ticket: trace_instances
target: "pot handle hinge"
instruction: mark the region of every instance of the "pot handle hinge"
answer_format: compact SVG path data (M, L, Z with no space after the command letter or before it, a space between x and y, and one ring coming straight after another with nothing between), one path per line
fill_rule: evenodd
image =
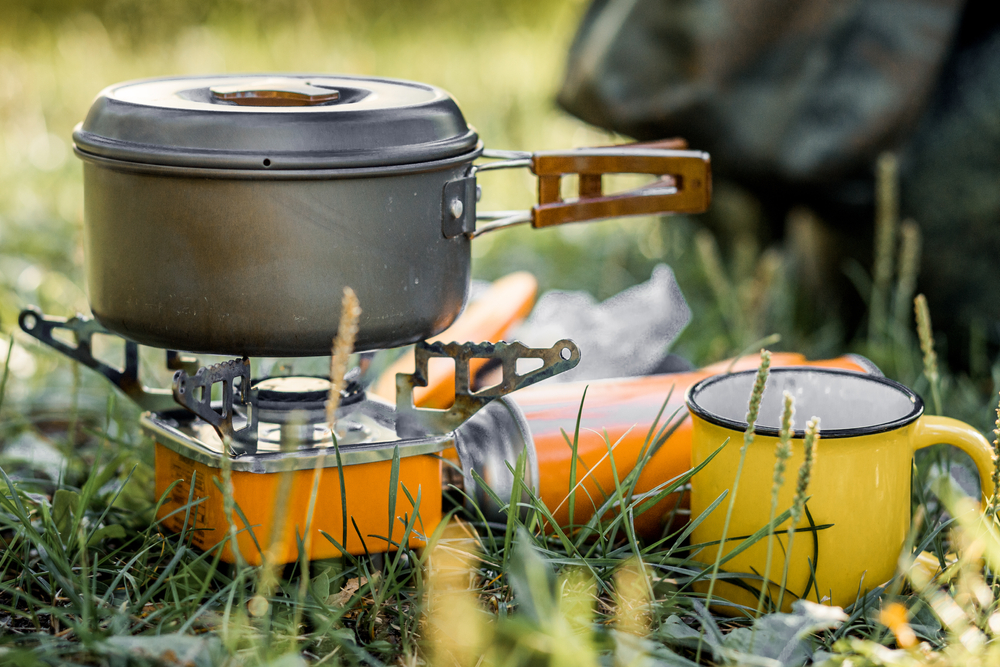
M401 437L414 437L445 434L453 431L486 405L495 399L577 367L581 357L580 350L573 341L563 339L550 348L530 348L519 342L479 343L429 343L423 340L415 345L415 370L413 374L396 374L396 432ZM428 386L428 361L434 357L454 359L455 365L455 402L447 411L414 407L413 388ZM471 387L470 359L483 359L501 363L503 374L501 383L475 392ZM522 374L517 371L517 362L521 359L541 360L541 365Z
M476 230L476 205L478 197L476 179L474 175L446 182L444 186L442 200L442 231L445 238L452 238L464 235L473 236Z

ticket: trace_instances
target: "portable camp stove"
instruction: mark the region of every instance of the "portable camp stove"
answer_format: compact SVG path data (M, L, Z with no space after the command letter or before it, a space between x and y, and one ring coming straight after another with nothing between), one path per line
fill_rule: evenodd
M167 350L166 366L175 372L171 390L147 388L140 382L138 344L124 339L124 368L114 368L93 356L92 342L95 333L115 337L96 321L79 316L65 321L28 308L18 318L22 329L37 340L101 374L144 410L140 426L155 442L156 495L163 498L157 516L167 528L180 532L186 525L194 545L208 550L230 534L222 480L225 467L230 471L239 552L249 563L259 564L269 548L272 562L292 562L302 548L309 559L392 550L409 524L409 547L419 547L440 522L442 484L457 483L487 511L500 509L476 478L482 479L502 502L509 501L512 483L510 471L523 451L528 459L528 482L537 484L537 469L528 429L518 409L502 396L577 366L581 357L578 347L566 339L549 348L528 348L518 343L417 343L414 374L398 374L396 405L367 394L358 382L349 382L342 393L333 434L326 420L325 405L331 386L329 378L300 376L253 379L247 357L200 368L196 358ZM438 356L455 362L455 402L447 411L415 408L412 389L427 385L429 360ZM496 386L474 392L470 385L470 361L476 359L501 365L503 378ZM517 373L518 359L538 359L541 365L525 373ZM233 563L237 556L228 543L220 558Z

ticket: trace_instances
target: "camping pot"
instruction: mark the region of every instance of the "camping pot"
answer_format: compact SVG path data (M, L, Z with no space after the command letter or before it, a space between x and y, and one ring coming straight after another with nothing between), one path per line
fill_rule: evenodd
M470 278L470 241L480 233L526 222L538 227L620 216L706 210L711 196L709 155L686 149L682 141L533 153L486 151L449 93L429 85L392 79L296 74L292 75L236 75L149 79L114 85L102 91L73 135L75 152L84 161L86 282L93 315L108 329L145 345L205 353L260 356L310 356L327 354L338 325L340 296L345 285L356 291L363 309L355 349L391 348L430 337L444 330L463 310ZM538 178L538 204L528 211L477 213L477 172L508 167L528 167ZM624 193L604 195L600 178L604 173L637 173L658 176L650 185ZM579 174L579 198L564 201L559 193L561 176Z

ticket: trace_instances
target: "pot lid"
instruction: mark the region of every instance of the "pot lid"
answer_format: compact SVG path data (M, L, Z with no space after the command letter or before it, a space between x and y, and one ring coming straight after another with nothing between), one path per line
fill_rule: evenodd
M74 129L73 138L79 154L147 164L226 169L286 170L369 167L410 164L454 157L474 150L479 142L475 130L467 125L455 100L445 91L430 85L393 79L307 74L262 74L164 78L134 81L110 86L98 94L85 120Z

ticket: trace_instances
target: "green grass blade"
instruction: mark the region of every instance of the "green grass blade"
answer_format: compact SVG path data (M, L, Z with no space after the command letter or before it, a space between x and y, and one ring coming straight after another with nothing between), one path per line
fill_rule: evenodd
M575 501L578 453L579 439L583 410L589 385L584 387L577 415L571 447L569 488L568 503L568 526L570 531L573 531L575 527Z

